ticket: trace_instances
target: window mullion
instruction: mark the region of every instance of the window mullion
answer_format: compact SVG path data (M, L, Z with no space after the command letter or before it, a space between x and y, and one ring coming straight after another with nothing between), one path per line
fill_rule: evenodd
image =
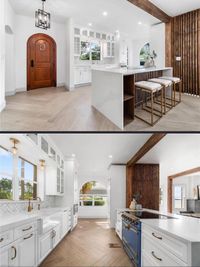
M19 200L19 185L18 170L18 157L17 155L13 155L13 200Z

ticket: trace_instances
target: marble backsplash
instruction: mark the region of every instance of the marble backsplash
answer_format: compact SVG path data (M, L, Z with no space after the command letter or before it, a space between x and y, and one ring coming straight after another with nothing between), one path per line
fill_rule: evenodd
M7 202L3 201L1 202L0 200L0 216L8 214L23 213L27 211L28 205L28 201L13 201ZM43 208L47 208L54 207L55 200L54 197L50 197L46 196L44 201L41 202L41 209ZM33 209L36 210L37 210L39 202L40 201L34 201L33 204Z

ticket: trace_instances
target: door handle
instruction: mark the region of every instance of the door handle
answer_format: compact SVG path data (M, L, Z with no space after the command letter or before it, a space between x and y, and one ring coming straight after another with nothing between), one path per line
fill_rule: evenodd
M34 67L34 60L31 60L31 67Z
M17 250L15 246L12 246L12 249L14 249L14 256L10 259L13 260L16 258L17 254Z

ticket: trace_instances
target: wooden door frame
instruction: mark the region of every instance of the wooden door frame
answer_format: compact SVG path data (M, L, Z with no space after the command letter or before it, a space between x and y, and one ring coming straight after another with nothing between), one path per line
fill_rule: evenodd
M57 84L57 45L55 40L50 36L46 34L41 33L37 33L30 36L27 41L27 67L26 65L27 71L27 91L33 90L30 87L30 73L29 69L30 59L30 52L29 45L32 38L42 36L40 37L45 37L49 39L53 42L54 47L53 48L54 53L53 58L53 67L54 65L53 71L53 75L54 85L56 88Z
M175 174L170 176L168 176L168 212L172 213L172 201L173 185L173 180L179 177L189 175L195 173L200 172L200 167L196 167L196 168L191 169L181 172Z

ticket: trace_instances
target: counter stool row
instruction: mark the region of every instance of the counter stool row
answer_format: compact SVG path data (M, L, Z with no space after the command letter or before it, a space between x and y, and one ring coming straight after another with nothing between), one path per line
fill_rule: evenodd
M136 91L140 91L142 96L142 100L141 102L142 106L142 110L144 110L150 113L151 117L150 122L142 117L136 114L136 116L135 117L153 126L163 117L163 114L165 114L174 107L181 102L181 92L182 94L181 86L181 82L180 78L164 76L159 78L150 79L147 81L143 81L137 82L135 83ZM176 96L177 84L179 87L179 99L176 98ZM156 109L155 104L159 105L161 109ZM154 119L154 115L158 117L155 121ZM148 104L150 101L150 107ZM145 94L145 98L144 100L144 96Z

